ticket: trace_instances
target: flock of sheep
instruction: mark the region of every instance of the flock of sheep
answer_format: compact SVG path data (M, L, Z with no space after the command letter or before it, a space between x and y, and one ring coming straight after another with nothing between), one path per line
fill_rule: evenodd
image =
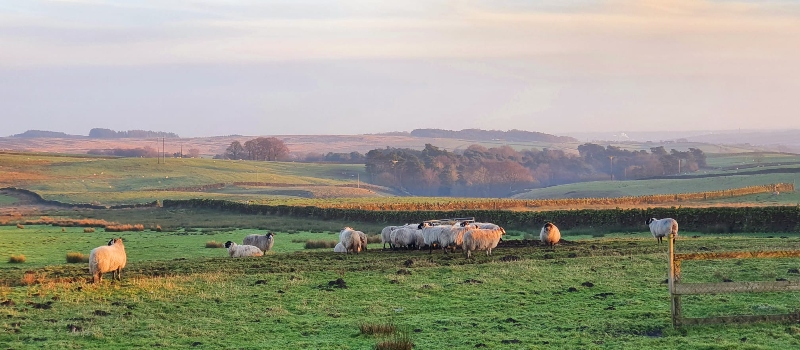
M401 226L387 226L380 232L384 250L388 242L391 249L422 249L427 246L431 254L434 247L440 247L446 254L451 248L454 253L459 246L469 259L473 251L486 251L488 256L498 244L505 232L504 228L492 223L480 223L470 219L443 220L425 221L419 224L408 224ZM126 267L127 258L124 245L121 238L113 238L106 245L95 248L89 254L89 270L94 283L100 282L104 273L112 272L112 279L121 280L121 270ZM231 241L224 243L231 257L261 256L274 245L274 234L270 232L265 235L249 235L243 239L243 244L239 245ZM333 251L339 253L358 253L367 248L367 235L363 232L346 227L340 233L338 242ZM653 236L661 244L663 236L678 235L678 222L671 218L660 219L651 218L646 222ZM561 237L559 229L552 222L548 222L540 229L540 241L551 247L559 243Z

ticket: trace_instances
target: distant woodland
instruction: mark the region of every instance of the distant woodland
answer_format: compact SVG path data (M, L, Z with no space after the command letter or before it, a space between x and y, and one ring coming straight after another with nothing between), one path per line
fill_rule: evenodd
M536 149L517 151L508 146L489 148L474 144L459 154L444 150L429 144L422 150L388 148L371 150L365 156L366 171L371 177L371 182L378 185L401 188L413 195L434 196L505 197L524 189L576 182L615 179L634 179L696 171L706 165L706 157L702 150L691 148L685 152L673 150L667 151L663 146L639 151L624 150L613 146L604 146L589 143L579 146L579 155L568 154L560 150Z

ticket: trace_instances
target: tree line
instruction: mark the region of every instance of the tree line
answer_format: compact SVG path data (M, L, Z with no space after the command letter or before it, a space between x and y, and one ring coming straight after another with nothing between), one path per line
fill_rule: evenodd
M366 171L370 176L369 181L377 185L399 188L413 195L426 196L505 197L525 189L585 181L616 179L634 179L696 171L706 165L706 157L702 150L691 148L687 151L665 150L663 146L651 148L649 152L645 150L630 151L613 146L604 146L589 143L579 146L577 155L559 150L547 149L539 150L533 149L517 151L508 146L488 148L474 144L460 153L450 152L428 144L421 150L389 148L370 150L365 156Z
M223 155L214 156L218 158L237 160L275 161L288 160L290 151L283 141L274 137L259 137L247 141L243 144L238 141L233 141Z

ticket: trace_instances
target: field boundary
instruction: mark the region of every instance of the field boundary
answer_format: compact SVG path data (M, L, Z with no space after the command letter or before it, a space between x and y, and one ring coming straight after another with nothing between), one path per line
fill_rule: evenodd
M706 283L681 283L681 261L700 260L708 260L770 258L800 258L800 251L796 250L792 251L724 252L714 252L675 254L675 234L671 234L669 238L669 288L671 299L671 314L674 328L678 328L685 325L696 325L765 322L800 322L800 310L785 314L763 315L743 315L696 318L686 318L682 316L681 296L690 295L736 293L775 292L789 292L800 291L800 281L761 281Z

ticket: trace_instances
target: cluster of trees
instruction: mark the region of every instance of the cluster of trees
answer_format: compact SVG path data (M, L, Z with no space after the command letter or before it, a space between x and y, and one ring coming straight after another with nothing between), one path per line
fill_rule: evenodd
M672 149L669 153L662 147L656 147L649 150L631 151L612 146L605 147L593 144L580 145L578 155L550 149L517 151L508 146L489 148L474 144L458 155L428 144L424 150L386 148L369 151L365 157L366 169L374 184L400 188L414 195L435 196L505 197L526 188L539 187L575 182L611 179L632 179L694 171L705 165L705 156L701 150L695 148L683 153Z
M558 136L544 133L520 130L515 129L506 131L494 130L470 129L464 129L459 131L439 129L416 129L410 132L410 136L418 137L439 138L450 138L487 141L496 140L530 142L545 142L554 143L579 142L574 138L566 136Z
M220 158L238 160L279 161L287 160L289 156L289 150L283 141L274 137L265 138L260 137L255 139L249 140L243 144L238 141L233 141L226 150L225 154L214 158Z
M138 130L119 131L119 132L110 129L100 128L92 128L89 133L89 138L100 138L104 139L123 138L159 138L163 137L168 138L180 138L177 134L169 132Z

